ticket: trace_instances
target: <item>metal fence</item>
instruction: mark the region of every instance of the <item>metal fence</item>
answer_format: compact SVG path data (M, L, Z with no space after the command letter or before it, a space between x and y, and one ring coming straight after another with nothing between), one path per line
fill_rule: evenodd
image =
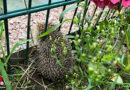
M78 6L79 3L77 1L80 1L78 0L67 0L59 1L57 0L57 2L53 2L52 4L52 0L48 0L48 4L42 4L34 6L32 6L32 0L28 0L28 4L27 6L29 7L20 9L17 10L9 11L7 9L7 0L3 0L3 11L5 12L1 13L0 14L0 20L4 20L5 34L6 37L7 55L11 54L10 53L10 44L9 40L8 25L8 19L11 18L24 15L28 15L27 28L27 39L31 38L29 37L30 31L30 26L31 20L30 22L31 16L31 14L37 12L45 10L47 10L46 18L45 29L46 32L47 28L48 22L50 11L50 9L63 6L63 10L65 10L67 5L74 3L76 3L76 1ZM95 27L98 22L99 22L100 18L102 15L104 11L105 7L104 7L99 14L96 21ZM29 43L28 41L26 44L26 59L28 59ZM108 9L106 16L104 17L104 21L110 13L112 13L110 9ZM68 34L70 34L73 24L73 21L72 21L70 26ZM90 16L94 17L95 13L96 12L98 7L97 6L94 10L94 13ZM76 14L78 9L78 7L77 7L74 12L73 17L73 19ZM88 2L88 7L86 7L86 14L89 6L89 4L92 2ZM62 22L63 18L62 18L60 22ZM113 14L111 16L115 13L114 11ZM81 0L83 1L85 0ZM60 28L59 29L60 31Z

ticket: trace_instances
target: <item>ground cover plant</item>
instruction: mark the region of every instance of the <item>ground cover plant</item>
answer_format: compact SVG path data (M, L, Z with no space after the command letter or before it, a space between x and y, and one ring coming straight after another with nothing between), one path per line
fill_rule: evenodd
M79 4L79 7L82 7L84 10L80 12L76 15L74 19L67 19L65 20L61 23L48 30L47 32L37 37L38 38L44 37L58 28L65 22L69 20L73 20L73 22L78 28L79 32L77 32L73 35L67 35L67 38L72 40L71 44L74 48L72 51L74 60L76 61L76 64L73 71L72 75L67 75L66 73L66 77L67 81L65 82L66 86L66 89L69 88L73 90L99 90L97 89L110 90L116 89L129 90L130 88L130 19L130 9L128 8L122 8L122 6L126 7L130 7L129 1L122 0L122 2L119 1L121 0L107 0L110 1L106 3L105 0L89 0L94 2L95 4L101 8L105 7L103 6L108 6L112 9L116 10L116 16L112 17L111 16L105 20L104 21L104 17L96 26L91 21L92 16L85 16L88 0L85 0L85 2ZM11 87L12 82L15 82L15 89L21 89L25 90L31 86L32 90L33 88L32 81L33 81L42 86L43 88L47 89L47 86L42 83L40 83L33 78L32 77L30 73L32 73L31 71L33 67L34 61L30 62L32 63L24 67L20 66L22 65L11 66L11 74L7 74L8 66L9 68L8 61L9 60L11 55L15 49L17 47L21 44L25 43L28 41L33 40L31 39L29 40L24 40L17 43L16 44L12 49L10 55L7 57L5 56L5 52L2 47L2 43L0 41L0 48L2 49L2 53L3 59L1 60L0 58L0 87L4 85L5 85L7 90L11 90L12 86ZM76 6L69 8L62 12L60 19L62 19L65 14L69 11L78 7ZM3 24L1 21L0 34L0 39L3 31ZM67 54L66 49L67 49L64 44L60 45L63 46L65 55ZM55 47L53 44L50 53L54 51ZM65 68L60 64L63 64L58 60L61 67ZM26 76L27 78L25 79L22 78ZM52 56L55 56L55 54L52 54ZM99 1L101 2L96 2ZM54 44L56 43L55 41Z
M75 47L75 50L71 51L74 53L74 56L75 60L80 64L74 69L76 70L74 74L73 73L73 78L68 76L67 77L71 83L72 87L73 90L77 90L82 89L82 90L97 89L107 89L105 90L121 89L128 90L130 87L130 43L130 26L129 22L130 16L129 18L130 11L129 9L123 10L121 12L122 6L122 5L126 7L130 6L129 1L128 1L126 5L123 0L121 1L114 2L114 0L107 1L103 0L104 1L96 0L90 0L92 1L101 8L102 8L107 5L111 8L115 8L117 11L117 16L106 20L102 19L98 24L95 30L93 23L91 23L91 17L86 17L85 19L84 15L85 11L82 12L83 14L82 18L81 16L81 12L79 13L77 15L74 19L74 23L78 28L79 26L80 34L77 33L75 36L68 36L69 38L73 38L73 42ZM86 1L86 3L83 8L85 9L87 2L87 0ZM85 27L85 24L88 24L88 27Z

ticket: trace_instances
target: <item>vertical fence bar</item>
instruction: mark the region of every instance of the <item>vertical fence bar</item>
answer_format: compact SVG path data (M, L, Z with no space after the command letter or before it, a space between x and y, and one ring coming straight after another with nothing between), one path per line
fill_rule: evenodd
M73 20L72 20L69 30L68 34L70 34L73 24ZM75 10L74 14L72 19L74 19L75 16L77 12L78 8L78 6ZM77 3L77 7L79 4L80 3Z
M50 8L49 10L48 8L46 17L45 30L44 30L46 33L47 29L48 21L50 12ZM49 0L48 3L48 5L51 5L51 0Z
M81 23L81 27L83 27L84 21L87 13L88 7L90 3L91 2L86 0L85 3L86 7L84 11L82 12L85 12L82 19ZM86 4L87 4L87 5L86 6Z
M4 19L4 23L5 31L6 40L7 50L7 55L11 54L10 53L9 38L8 27L8 19ZM5 14L7 14L7 0L3 0L4 13Z
M27 26L27 39L31 38L30 37L30 27L31 17L31 13L28 13L28 17ZM27 64L28 63L28 59L29 49L29 40L26 44L26 59L25 63ZM28 9L31 9L32 1L33 0L29 0L28 5Z
M94 11L92 17L91 16L90 22L92 20L96 12L97 8L97 5L95 9L94 7Z
M85 18L87 13L88 9L89 5L90 5L90 1L88 1L86 9Z
M6 40L7 50L7 56L9 56L10 52L10 46L9 39L8 26L8 19L6 19L8 18L4 19L4 23L5 31ZM5 14L7 14L7 0L3 0L4 15ZM10 73L10 69L11 69L10 65L8 64L7 72ZM10 63L10 60L9 61Z
M105 6L100 13L96 22L94 26L94 30L96 27L96 26L100 19L102 15L105 8Z
M115 9L110 18L112 18L114 15L116 11Z
M111 9L109 9L104 19L105 21L108 16L110 11L110 10Z
M66 4L65 6L64 4L62 12L63 11L64 11L66 7ZM60 21L60 24L63 20L63 17ZM60 31L61 27L61 25L58 30ZM66 1L68 0L64 0Z
M110 10L108 15L107 15L106 19L109 19L111 17L112 11L113 10Z

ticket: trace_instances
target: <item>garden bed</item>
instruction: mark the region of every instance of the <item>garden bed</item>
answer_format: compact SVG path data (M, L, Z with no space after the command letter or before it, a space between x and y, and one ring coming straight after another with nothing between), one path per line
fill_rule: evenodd
M43 89L48 90L52 89L53 90L89 90L93 89L100 90L108 89L112 90L116 89L120 90L129 90L130 86L130 25L129 27L130 10L129 8L121 9L123 4L119 4L124 2L123 0L119 3L119 1L117 2L118 4L112 4L112 1L106 1L110 3L98 4L99 2L92 1L99 7L102 8L107 5L110 9L113 8L119 11L116 12L117 16L111 17L113 10L111 10L109 15L107 19L104 19L104 14L100 17L100 16L103 11L103 9L96 9L98 10L96 14L100 14L91 19L89 14L94 13L91 10L91 4L89 8L86 17L86 10L88 5L88 0L85 0L85 3L81 3L79 9L83 11L83 12L78 11L78 14L74 17L73 22L74 26L72 30L71 34L68 35L69 27L71 21L63 23L60 33L58 30L61 24L60 21L62 17L58 20L58 14L62 12L62 14L61 15L65 14L64 18L73 18L70 12L67 13L60 8L51 9L49 18L48 31L44 33L43 32L46 16L46 11L42 11L32 15L31 24L31 31L30 37L33 39L26 40L26 35L25 37L27 28L27 15L14 18L9 20L9 26L10 42L13 35L16 31L18 33L14 37L24 41L22 41L17 43L13 50L18 47L10 58L10 54L7 58L4 53L5 50L2 51L3 57L0 61L0 87L5 87L10 90L13 88L20 90L23 89L38 89L42 90ZM30 40L30 46L28 56L28 62L27 57L26 47L25 43ZM22 48L18 51L19 45L22 44ZM38 25L40 26L37 29L37 23L43 23ZM11 47L16 43L12 43ZM68 9L74 8L73 6ZM38 35L38 37L35 41L35 39ZM98 16L101 18L99 20ZM108 10L107 8L104 10ZM98 12L101 10L102 12ZM112 7L110 6L115 5Z

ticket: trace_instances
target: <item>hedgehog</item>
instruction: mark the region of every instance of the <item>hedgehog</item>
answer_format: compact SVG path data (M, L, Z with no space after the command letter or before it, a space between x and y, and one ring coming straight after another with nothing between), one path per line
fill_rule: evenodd
M37 71L44 77L42 78L48 79L52 81L60 80L65 79L66 74L71 74L73 71L74 64L75 64L73 59L71 51L72 51L72 48L70 43L68 39L65 38L65 36L63 36L61 32L57 30L54 31L48 35L44 37L40 38L39 38L37 42L38 42L37 50L38 54L37 53L38 58L36 62L37 63L36 68L37 66ZM38 23L37 28L37 34L38 36L42 34L43 32L44 34L44 23ZM53 27L55 25L50 23L49 22L47 29L49 29ZM63 46L66 47L66 51L67 51L65 55ZM55 49L52 53L51 51L54 45ZM55 57L55 58L53 57L54 55Z

